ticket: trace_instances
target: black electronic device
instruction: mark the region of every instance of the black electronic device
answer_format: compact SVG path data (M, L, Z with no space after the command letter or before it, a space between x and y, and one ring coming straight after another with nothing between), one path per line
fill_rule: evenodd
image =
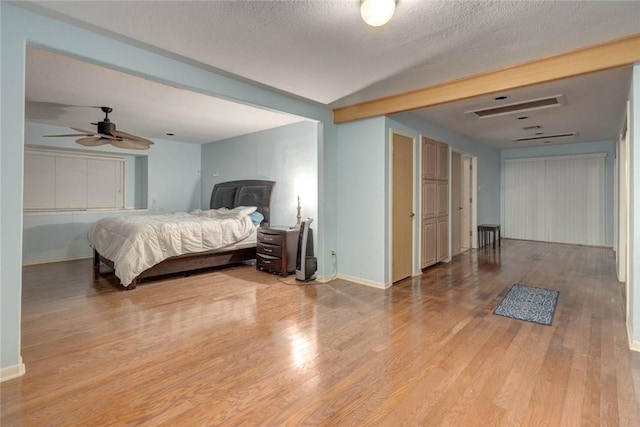
M317 258L314 257L313 240L313 230L309 227L313 221L312 217L307 219L301 223L298 239L298 243L296 259L296 280L303 281L310 281L315 279L315 274L317 270Z

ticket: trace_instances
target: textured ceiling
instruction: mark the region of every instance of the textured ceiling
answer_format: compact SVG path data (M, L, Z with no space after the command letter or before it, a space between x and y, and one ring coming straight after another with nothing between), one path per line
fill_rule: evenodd
M107 106L114 109L109 118L117 124L117 129L148 138L156 138L197 143L208 143L301 121L301 118L256 108L169 86L38 49L28 48L26 68L26 116L28 120L41 123L95 130L91 123L101 120L104 116L100 110L81 106ZM166 136L171 132L175 136Z
M432 107L413 112L434 122L492 146L503 149L527 146L545 145L543 141L529 142L512 142L514 138L533 137L537 131L547 135L577 132L576 138L557 138L546 141L553 144L611 140L619 134L624 118L624 110L630 87L631 66L592 74L581 76L492 95L483 96ZM563 94L563 105L556 108L544 109L481 119L467 112L485 108L491 108L554 96ZM526 130L522 128L537 125L542 129ZM500 95L509 97L504 100L497 101L493 98Z
M605 42L640 32L640 1L441 1L399 0L395 15L389 24L378 28L368 27L359 17L359 0L299 1L166 1L18 2L20 6L136 44L152 50L229 73L279 90L335 107L395 94ZM601 120L599 117L583 117L587 121Z

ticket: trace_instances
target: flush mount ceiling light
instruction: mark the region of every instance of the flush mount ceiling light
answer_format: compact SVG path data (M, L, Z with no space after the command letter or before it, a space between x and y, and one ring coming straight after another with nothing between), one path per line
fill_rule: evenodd
M390 21L394 13L396 4L396 0L361 0L361 15L364 22L373 27L378 27L383 25Z

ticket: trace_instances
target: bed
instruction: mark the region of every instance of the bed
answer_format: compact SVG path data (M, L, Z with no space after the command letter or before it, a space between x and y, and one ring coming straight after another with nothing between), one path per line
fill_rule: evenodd
M252 233L241 241L211 250L168 257L136 275L129 283L119 282L127 290L134 289L142 279L183 272L238 263L256 258L256 234L257 226L255 226ZM270 222L270 203L272 190L275 183L271 181L259 180L242 180L216 184L213 189L210 200L210 209L225 211L222 207L231 210L238 210L242 206L255 206L257 211L264 217L260 226L268 226ZM94 251L94 269L99 272L100 264L103 263L115 269L117 265L111 260L99 253L103 249L107 252L106 248L101 248L91 237L93 227L89 237L91 245Z

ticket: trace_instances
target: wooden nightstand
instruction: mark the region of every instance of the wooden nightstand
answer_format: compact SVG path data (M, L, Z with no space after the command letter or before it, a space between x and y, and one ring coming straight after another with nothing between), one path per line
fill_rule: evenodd
M295 271L297 243L299 232L298 230L282 226L273 226L269 227L260 227L257 232L256 269L266 271L287 277L289 273Z

